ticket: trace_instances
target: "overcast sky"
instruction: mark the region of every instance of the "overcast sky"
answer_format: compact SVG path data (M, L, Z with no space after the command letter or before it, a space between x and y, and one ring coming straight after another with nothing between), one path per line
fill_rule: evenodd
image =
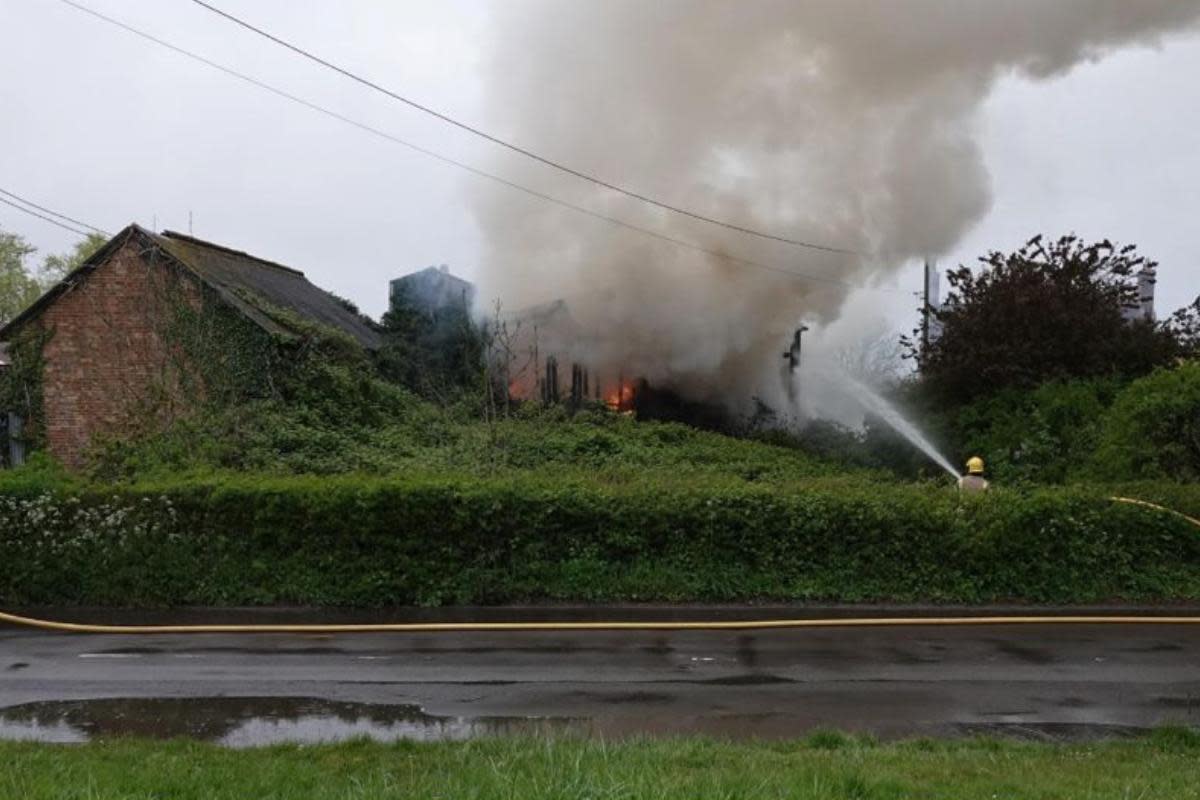
M132 221L187 232L191 213L194 234L303 269L310 279L378 316L386 306L387 280L430 264L446 263L470 278L483 250L467 196L475 177L240 82L53 0L0 0L0 187L113 232ZM1172 38L1158 49L1129 49L1045 83L1005 78L984 107L982 139L994 189L994 207L942 264L969 261L990 248L1013 249L1034 233L1070 232L1134 243L1161 263L1158 310L1163 314L1196 298L1200 285L1200 38ZM489 3L476 0L317 3L282 0L225 1L229 9L350 68L465 120L487 127L481 71L489 48L522 48L521 40L498 41L490 26ZM230 25L184 0L80 0L90 7L420 146L481 166L492 163L489 145L325 71ZM76 236L0 205L0 228L22 233L44 253L66 250ZM893 292L889 315L897 331L912 326L914 300ZM919 264L897 271L894 285L919 289Z

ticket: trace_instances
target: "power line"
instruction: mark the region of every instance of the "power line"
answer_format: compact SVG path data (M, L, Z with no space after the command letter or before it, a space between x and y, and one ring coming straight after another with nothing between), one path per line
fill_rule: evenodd
M87 231L77 229L59 221L51 217L22 206L0 197L0 203L4 204L30 215L38 218L64 229L81 236L88 236Z
M107 236L112 236L108 232L90 224L73 218L37 204L25 198L4 189L0 187L0 193L27 206L52 215L81 227L87 228L97 233Z
M385 131L349 117L207 58L71 0L59 0L64 4L164 48L294 103L390 142L495 183L537 198L628 230L723 260L782 274L808 281L890 292L901 290L885 287L875 287L802 272L732 255L685 240L676 238L587 208L536 190L407 141Z
M330 70L384 95L509 150L565 173L662 209L714 225L757 237L800 247L838 254L859 255L855 250L824 245L765 232L715 218L663 201L606 180L546 157L466 123L409 98L333 63L202 0L191 0L195 4Z

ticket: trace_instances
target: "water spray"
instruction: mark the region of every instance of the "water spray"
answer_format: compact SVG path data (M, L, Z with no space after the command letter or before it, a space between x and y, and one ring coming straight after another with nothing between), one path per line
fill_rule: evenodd
M916 425L906 418L897 407L882 395L865 384L843 373L839 378L853 389L855 398L864 409L877 415L933 461L941 467L957 481L962 477L948 459L940 453Z

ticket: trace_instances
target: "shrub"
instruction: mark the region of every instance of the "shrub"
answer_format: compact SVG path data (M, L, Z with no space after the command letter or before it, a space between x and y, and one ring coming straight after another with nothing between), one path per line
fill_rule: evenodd
M1094 473L1100 477L1119 480L1146 478L1170 478L1193 481L1200 479L1200 362L1192 360L1170 369L1161 369L1132 383L1118 395L1104 423L1093 465Z
M1105 413L1118 389L1114 380L1047 382L1031 391L1007 390L960 409L954 417L955 436L962 458L977 454L985 457L990 475L1002 483L1026 482L1061 483L1089 462L1096 447Z
M520 406L510 418L487 423L471 420L470 413L438 408L386 383L374 382L376 416L362 420L304 405L265 399L177 421L169 430L139 438L109 439L96 449L89 474L93 479L112 482L219 471L280 474L314 474L469 473L487 475L552 470L629 479L646 472L696 475L753 476L760 481L777 482L833 472L837 468L794 449L729 437L672 423L643 423L606 411L583 411L569 418L562 407Z
M1097 489L1009 492L964 497L947 488L823 479L781 487L723 477L638 480L619 485L558 473L551 477L272 478L233 476L108 488L55 484L43 491L28 485L0 494L0 600L6 603L71 603L133 605L292 603L356 606L537 601L658 601L837 600L1073 602L1200 597L1200 535L1176 516L1110 503Z

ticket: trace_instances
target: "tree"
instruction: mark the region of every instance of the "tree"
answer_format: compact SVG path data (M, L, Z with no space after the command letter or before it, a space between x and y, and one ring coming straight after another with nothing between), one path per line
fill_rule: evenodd
M37 251L22 236L0 230L0 326L12 319L40 296L80 266L107 242L107 237L98 233L91 233L76 243L68 253L47 255L37 273L26 264L26 259Z
M1179 341L1168 327L1143 320L1125 321L1122 311L1138 304L1137 272L1157 265L1137 253L1133 244L1119 248L1107 240L1088 245L1072 234L1048 243L1039 235L1011 254L993 251L979 260L988 267L977 275L964 265L948 273L951 291L943 308L930 313L942 324L942 334L922 350L919 337L906 338L907 356L917 358L923 380L942 402L955 405L1008 388L1031 388L1051 380L1112 377L1136 377L1172 360L1180 351Z
M47 256L44 260L38 277L43 289L48 289L71 273L96 252L108 241L104 235L94 232L88 234L85 238L76 243L70 252L65 254Z
M433 310L422 307L409 296L406 289L400 287L391 299L392 307L382 318L385 344L378 355L378 364L382 374L388 379L401 384L432 400L445 403L454 396L477 389L484 361L485 339L483 332L472 320L466 300Z
M1168 319L1166 326L1178 343L1182 355L1192 357L1200 356L1200 296L1193 303L1177 311Z
M1113 480L1173 478L1182 481L1200 481L1200 363L1188 361L1170 369L1160 369L1132 383L1118 395L1104 421L1100 444L1094 458L1094 471L1098 477Z
M0 230L0 325L7 323L35 300L41 294L41 288L37 280L26 265L26 259L37 251L22 236Z

